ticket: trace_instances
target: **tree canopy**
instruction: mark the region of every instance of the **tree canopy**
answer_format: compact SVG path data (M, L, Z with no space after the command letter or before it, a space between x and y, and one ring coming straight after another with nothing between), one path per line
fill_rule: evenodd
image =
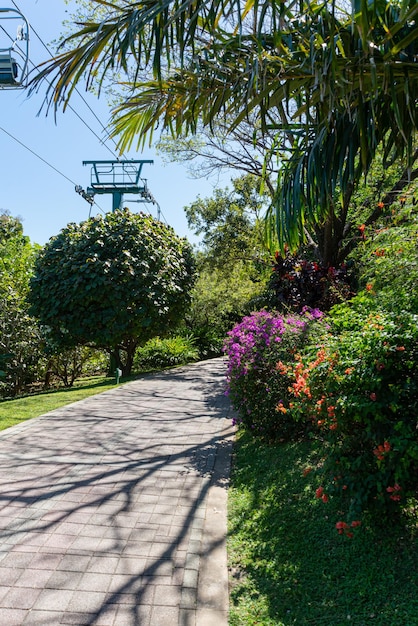
M181 320L189 299L189 292L194 282L194 261L191 248L187 241L176 236L172 228L145 214L134 214L124 210L89 219L81 224L70 224L48 242L37 258L31 285L30 299L32 311L46 329L50 338L62 347L88 345L105 349L114 356L116 365L126 374L130 371L136 347L155 335L167 332Z
M264 247L263 226L262 220L269 203L268 195L260 193L260 181L252 175L246 175L232 180L233 189L215 189L213 197L207 198L198 197L194 202L184 208L189 226L197 235L202 235L203 260L205 265L223 272L228 273L233 264L243 262L251 273L251 266L264 261L268 263L270 259L269 251Z
M418 124L418 6L415 0L353 0L351 12L337 2L249 0L244 4L239 0L172 0L117 3L93 0L93 5L105 6L110 10L102 22L89 21L79 27L67 41L73 47L46 64L35 78L32 88L36 88L44 78L48 78L47 101L56 108L67 103L76 84L83 79L100 87L108 74L116 69L126 73L127 96L114 112L111 132L119 137L121 150L150 141L156 128L170 130L175 137L196 132L200 124L209 127L219 119L232 131L250 117L260 129L274 133L275 139L271 149L282 164L274 202L276 208L275 221L280 242L296 247L305 239L305 225L319 225L332 216L336 195L344 206L359 178L368 171L378 148L383 146L385 162L405 158L409 169L417 158L414 139ZM144 80L143 71L148 68L152 75L151 80Z
M31 381L40 358L39 333L35 320L28 313L27 297L30 278L32 274L34 260L39 246L32 245L28 237L23 234L23 227L19 218L11 216L8 212L2 211L0 215L0 368L3 372L4 378L2 383L5 393L13 395L19 392L25 384Z

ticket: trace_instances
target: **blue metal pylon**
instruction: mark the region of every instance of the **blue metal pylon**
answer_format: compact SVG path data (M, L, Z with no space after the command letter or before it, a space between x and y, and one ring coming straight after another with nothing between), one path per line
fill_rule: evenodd
M133 194L139 194L142 199L138 201L148 202L153 200L153 196L149 193L146 182L141 176L142 168L144 164L153 164L153 160L97 160L93 161L83 161L83 165L91 165L91 186L87 188L87 194L93 196L96 194L112 194L112 212L122 208L123 195L126 193Z

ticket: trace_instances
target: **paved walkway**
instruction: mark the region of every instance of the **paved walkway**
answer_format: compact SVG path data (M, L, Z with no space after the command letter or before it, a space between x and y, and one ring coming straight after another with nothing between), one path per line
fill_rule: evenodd
M222 358L152 375L55 411L0 433L0 626L56 626L60 624L108 626L223 626L227 624L228 590L225 538L226 534L226 489L233 432L231 425L229 404L224 395L224 364Z

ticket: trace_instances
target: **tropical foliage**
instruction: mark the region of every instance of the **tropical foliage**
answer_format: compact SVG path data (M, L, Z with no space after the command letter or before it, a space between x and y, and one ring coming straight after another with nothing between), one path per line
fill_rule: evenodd
M321 334L301 343L298 333L290 334L287 344L277 340L275 326L264 322L271 314L261 312L245 319L233 329L226 345L229 367L229 385L241 426L257 436L280 439L284 437L280 427L285 423L294 423L294 434L308 436L318 441L321 447L321 461L308 468L319 482L315 496L326 505L333 497L338 501L339 517L333 521L339 533L350 537L361 524L393 521L416 501L418 490L417 386L418 356L418 327L417 304L413 286L417 277L417 218L413 186L398 204L394 205L392 216L382 216L378 229L363 228L361 245L355 251L356 261L361 270L359 280L361 291L349 301L334 306L324 321Z
M65 106L78 82L85 78L88 85L101 85L115 68L126 73L128 96L116 109L112 124L114 134L119 136L122 150L151 139L155 128L168 129L175 137L196 132L200 124L209 127L219 119L230 129L235 129L251 115L252 124L275 135L267 161L273 153L282 163L274 204L274 221L282 247L285 242L295 250L306 237L306 226L315 229L326 225L333 239L338 241L353 191L362 174L368 173L378 148L382 147L386 163L405 157L409 174L416 157L418 62L417 64L418 8L414 0L354 1L351 11L345 11L345 4L303 1L299 3L250 0L244 4L238 0L185 1L108 3L103 0L94 0L93 6L106 7L107 17L101 22L90 21L80 26L66 41L72 47L48 63L33 80L33 90L48 78L47 98L53 107ZM153 80L143 80L144 69L152 73Z

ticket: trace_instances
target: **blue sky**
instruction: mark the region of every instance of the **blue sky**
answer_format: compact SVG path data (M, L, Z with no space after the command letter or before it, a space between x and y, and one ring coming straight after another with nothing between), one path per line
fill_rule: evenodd
M28 98L25 90L0 90L0 128L0 148L1 156L0 179L0 209L22 218L25 233L34 242L43 244L70 222L81 222L89 217L90 205L75 192L74 183L85 188L90 184L90 168L82 165L82 160L112 159L112 142L103 146L98 139L72 111L59 112L56 121L53 114L38 113L44 96L43 91ZM211 180L190 178L185 166L178 164L165 165L151 148L141 153L128 153L127 158L154 160L154 165L144 165L143 172L150 190L160 206L164 217L180 236L187 236L192 243L198 241L188 229L183 207L194 201L198 195L205 197L211 196L216 185L227 187L231 178L226 175ZM62 22L68 15L68 6L61 0L15 0L17 6L26 17L41 40L48 45L63 31ZM76 93L71 101L71 105L82 119L99 137L103 136L102 128L81 98ZM79 84L79 89L104 126L108 122L110 111L104 98L98 99L84 92L84 85ZM48 54L33 31L30 40L30 58L35 65L46 59ZM112 204L111 196L102 195L95 198L103 211L110 211ZM156 208L149 204L126 204L134 211L144 210L156 216ZM15 8L11 0L4 0L1 6ZM32 151L35 155L9 136L10 134ZM43 162L38 156L54 167L60 174ZM7 45L0 36L0 48ZM100 211L94 206L93 213Z

